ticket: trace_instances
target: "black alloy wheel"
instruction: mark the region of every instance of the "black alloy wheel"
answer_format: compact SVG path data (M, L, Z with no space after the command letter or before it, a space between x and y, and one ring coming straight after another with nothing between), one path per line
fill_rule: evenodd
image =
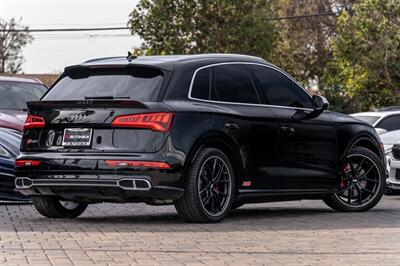
M207 213L213 216L217 216L225 210L231 196L230 190L231 192L232 181L231 174L227 165L225 161L221 158L217 156L212 156L207 159L203 164L200 170L200 177L198 180L198 184L199 196L201 200L201 204Z
M363 148L355 148L348 153L344 160L341 171L341 175L340 188L338 192L324 200L331 207L336 210L343 211L367 211L376 205L383 195L385 187L385 170L379 158L370 150Z
M179 214L186 220L190 222L218 222L223 219L231 208L234 200L235 183L234 182L234 172L229 158L220 150L213 148L204 148L199 152L189 168L186 176L185 191L183 197L175 202L175 206Z

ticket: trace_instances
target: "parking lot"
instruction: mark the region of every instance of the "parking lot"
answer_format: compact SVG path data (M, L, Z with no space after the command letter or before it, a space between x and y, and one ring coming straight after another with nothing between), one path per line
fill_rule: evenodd
M103 265L150 265L154 264L177 265L215 265L219 264L236 265L254 264L259 265L352 265L400 265L400 197L385 197L375 209L366 213L335 213L318 201L309 201L247 205L233 212L220 224L186 224L181 221L172 206L155 207L139 204L105 204L91 205L80 218L73 220L54 220L43 218L29 205L0 205L0 235L1 251L0 264L21 265L25 264L44 265L88 265L96 263Z

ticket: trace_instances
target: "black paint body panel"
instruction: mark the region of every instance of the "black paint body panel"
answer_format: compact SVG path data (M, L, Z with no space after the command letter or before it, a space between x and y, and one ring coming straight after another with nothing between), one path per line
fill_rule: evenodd
M60 189L50 187L21 191L28 195L57 195L63 198L92 202L105 201L125 202L130 201L147 201L152 199L171 200L178 198L183 194L185 171L198 150L205 146L216 146L228 154L236 172L237 196L238 201L249 202L311 198L320 198L339 189L339 171L342 157L348 149L360 142L365 143L384 160L379 138L371 126L348 116L327 111L315 118L304 120L297 120L292 117L298 112L312 112L301 108L288 108L276 106L221 103L187 98L194 71L203 66L233 62L244 62L271 66L261 59L242 56L192 56L161 61L157 58L132 60L131 64L121 59L88 62L81 67L133 64L151 66L161 69L167 74L157 102L136 103L131 101L118 100L81 102L48 102L30 103L29 113L45 117L46 127L42 129L25 130L19 159L39 159L42 163L37 167L22 167L17 170L17 176L38 179L110 180L132 176L141 176L149 179L153 188L147 192L124 192L113 189L108 192L104 190L89 191L79 187ZM116 129L111 126L112 119L118 115L142 113L149 112L174 112L173 124L169 132L156 132L145 129ZM55 145L45 145L51 130L58 136L65 127L78 127L93 128L92 147L84 149L68 149ZM167 170L145 169L113 169L104 165L106 159L121 160L164 161L173 167ZM80 121L68 121L69 113L85 113L85 119ZM281 128L292 128L295 133L287 132ZM243 186L243 181L250 181L250 185ZM87 191L87 197L81 191Z

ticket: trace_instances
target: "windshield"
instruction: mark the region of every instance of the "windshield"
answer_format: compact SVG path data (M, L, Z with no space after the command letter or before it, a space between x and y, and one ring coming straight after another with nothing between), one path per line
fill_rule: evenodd
M0 105L0 109L17 110L23 110L27 108L26 103L30 101L38 101L46 91L48 89L44 85L40 84L24 82L6 81L0 81L0 92L1 98Z
M377 116L357 116L359 115L355 116L354 117L363 121L371 125L372 125L381 117Z
M43 100L72 100L97 99L105 98L110 99L117 98L130 99L138 101L155 101L158 95L163 80L163 76L161 71L150 68L138 67L131 68L109 69L97 69L79 68L75 70L69 70L66 74L46 95Z

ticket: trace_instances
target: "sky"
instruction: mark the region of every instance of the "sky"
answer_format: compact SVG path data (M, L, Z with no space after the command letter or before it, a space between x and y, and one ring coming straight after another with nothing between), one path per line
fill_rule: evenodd
M25 60L22 72L31 74L44 73L60 73L66 66L77 64L93 58L112 56L123 56L134 47L139 47L141 43L140 37L130 35L130 30L120 30L116 31L86 32L75 32L61 33L57 32L45 33L35 33L33 42L22 49ZM45 1L41 0L0 0L0 18L7 20L11 18L22 18L22 24L31 28L29 29L54 28L106 27L121 27L126 26L130 12L134 9L139 0L51 0Z

